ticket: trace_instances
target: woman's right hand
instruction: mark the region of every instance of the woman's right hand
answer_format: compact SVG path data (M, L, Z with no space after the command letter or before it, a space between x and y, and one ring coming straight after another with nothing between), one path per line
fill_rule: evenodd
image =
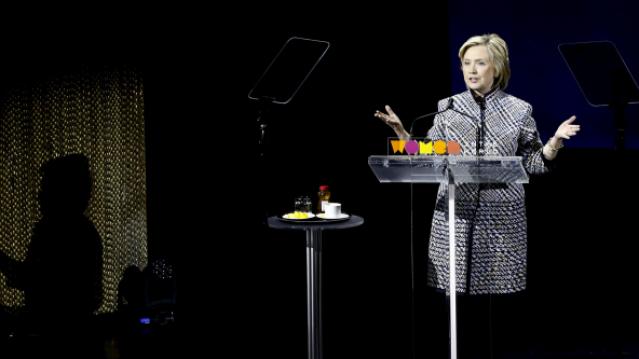
M398 137L405 138L410 137L410 136L405 129L401 121L391 108L390 106L386 105L385 108L386 112L380 111L376 111L374 115L375 117L379 118L392 128L396 133Z

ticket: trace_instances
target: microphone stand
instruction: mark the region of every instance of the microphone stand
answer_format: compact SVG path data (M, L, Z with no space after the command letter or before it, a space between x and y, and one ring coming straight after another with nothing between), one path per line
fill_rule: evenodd
M479 101L480 111L480 120L478 124L477 130L476 147L476 156L480 156L484 154L483 152L484 146L484 133L485 115L486 103L484 97Z
M269 97L258 98L258 106L256 122L256 132L258 148L257 151L257 169L263 179L270 180L270 177L266 175L268 169L267 166L267 141L268 117L272 111L274 103L274 99ZM259 204L260 202L259 220L262 225L266 226L267 220L269 216L269 212L266 205L271 202L271 198L268 198L269 194L263 192L259 195L260 199ZM270 188L270 182L268 186Z
M484 143L483 145L484 137L485 111L486 107L485 98L482 97L478 102L480 109L480 118L477 125L476 140L476 163L477 175L481 176L481 166L480 157L484 155ZM477 183L477 196L473 213L472 222L470 229L469 243L467 249L467 274L466 278L467 282L466 289L470 293L472 269L472 252L475 222L477 216L477 212L480 204L480 199L482 188L482 183Z
M257 126L258 136L258 151L260 160L263 160L265 156L266 131L268 127L268 123L266 120L267 115L270 113L273 105L273 98L266 97L258 99L259 103L258 114L256 122Z

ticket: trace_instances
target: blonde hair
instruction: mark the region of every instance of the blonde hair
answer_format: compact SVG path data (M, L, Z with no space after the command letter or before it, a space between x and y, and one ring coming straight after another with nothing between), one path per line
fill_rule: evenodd
M486 46L490 61L494 68L495 72L495 80L494 84L500 89L503 90L507 87L511 74L509 62L508 48L506 42L498 35L493 33L470 37L459 49L459 57L462 62L467 50L472 47L481 45Z

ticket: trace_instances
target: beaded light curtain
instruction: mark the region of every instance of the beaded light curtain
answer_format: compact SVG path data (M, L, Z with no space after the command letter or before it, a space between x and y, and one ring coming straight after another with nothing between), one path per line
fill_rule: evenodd
M97 71L88 69L12 89L2 99L0 117L0 250L19 261L24 261L34 225L40 217L37 194L41 180L39 170L43 163L56 157L72 153L82 153L89 159L93 178L93 189L87 215L97 228L103 242L103 302L98 312L114 311L117 304L117 286L127 265L136 265L142 269L147 263L147 235L146 180L143 87L141 76L132 69L101 69ZM23 293L7 285L5 276L0 271L0 305L17 308L23 304Z

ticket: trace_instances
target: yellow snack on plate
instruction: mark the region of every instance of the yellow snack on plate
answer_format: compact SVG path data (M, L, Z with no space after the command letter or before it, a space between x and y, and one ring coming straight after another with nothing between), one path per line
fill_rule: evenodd
M310 217L308 213L306 212L296 211L292 213L291 218L300 219L307 219Z
M313 217L312 213L299 211L293 211L295 212L288 213L283 216L284 218L289 219L308 219Z

